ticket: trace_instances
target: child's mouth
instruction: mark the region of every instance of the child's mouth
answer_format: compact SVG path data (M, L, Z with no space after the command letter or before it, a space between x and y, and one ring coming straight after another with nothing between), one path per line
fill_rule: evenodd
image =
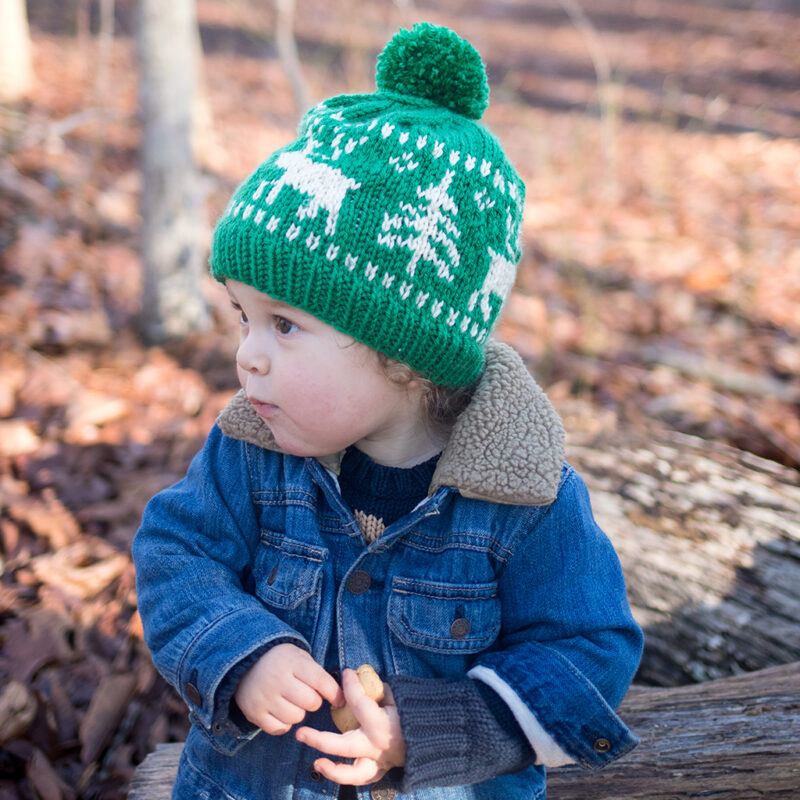
M279 410L279 406L269 403L263 402L253 398L249 398L251 404L259 416L266 418L274 415Z

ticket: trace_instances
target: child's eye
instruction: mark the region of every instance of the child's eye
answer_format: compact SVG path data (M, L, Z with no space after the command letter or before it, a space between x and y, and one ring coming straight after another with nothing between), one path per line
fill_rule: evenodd
M237 303L233 302L231 304L234 309L240 313L240 322L243 326L248 323L248 319L246 315L240 306Z
M281 317L275 317L275 327L278 332L285 335L292 333L296 329L296 325L288 319Z

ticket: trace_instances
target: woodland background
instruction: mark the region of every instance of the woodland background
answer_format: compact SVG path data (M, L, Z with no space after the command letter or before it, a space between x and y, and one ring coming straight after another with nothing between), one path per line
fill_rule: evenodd
M310 101L341 91L371 91L375 57L397 27L422 19L451 26L475 43L487 65L493 97L484 121L498 135L527 183L524 262L497 335L517 346L574 431L584 435L620 427L647 432L672 428L800 469L800 5L792 0L575 0L418 1L299 0L293 27ZM208 328L181 341L149 346L138 333L142 290L136 19L134 0L112 2L113 32L99 33L108 2L28 0L35 83L25 99L0 105L0 720L0 798L123 798L134 766L158 743L185 737L185 708L156 674L141 638L129 549L145 501L179 477L236 385L233 366L236 320L221 290L208 279L202 287L211 310ZM292 138L299 116L298 98L277 51L275 7L264 0L198 0L207 115L199 151L205 220L210 224L221 213L234 186L271 150Z

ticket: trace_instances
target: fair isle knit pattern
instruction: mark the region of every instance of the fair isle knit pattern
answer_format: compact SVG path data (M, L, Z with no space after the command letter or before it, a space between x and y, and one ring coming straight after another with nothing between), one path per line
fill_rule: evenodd
M473 47L448 30L423 23L394 37L379 58L377 93L334 97L313 108L302 121L298 139L270 156L237 190L215 231L211 260L212 274L219 280L236 279L315 316L369 346L403 362L435 382L451 386L467 385L478 377L483 366L483 347L512 286L520 253L519 234L525 187L493 135L472 119L481 115L488 91L482 62Z
M352 510L366 542L370 543L378 539L388 526L412 511L415 506L426 497L439 458L438 454L425 462L409 468L390 467L375 462L355 447L350 446L341 460L338 478L342 498Z

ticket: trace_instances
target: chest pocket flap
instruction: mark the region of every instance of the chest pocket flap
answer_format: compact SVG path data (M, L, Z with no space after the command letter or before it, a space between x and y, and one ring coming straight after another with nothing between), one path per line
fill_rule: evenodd
M259 553L257 570L256 593L265 602L278 608L289 609L295 608L317 591L320 584L322 569L323 554L321 550L299 543L294 543L284 539L279 548L265 543L262 536L262 546Z
M417 580L395 577L392 582L392 592L389 600L388 617L389 627L397 638L407 646L428 650L461 654L480 651L488 647L498 636L501 622L500 605L495 582L480 584L456 584Z

